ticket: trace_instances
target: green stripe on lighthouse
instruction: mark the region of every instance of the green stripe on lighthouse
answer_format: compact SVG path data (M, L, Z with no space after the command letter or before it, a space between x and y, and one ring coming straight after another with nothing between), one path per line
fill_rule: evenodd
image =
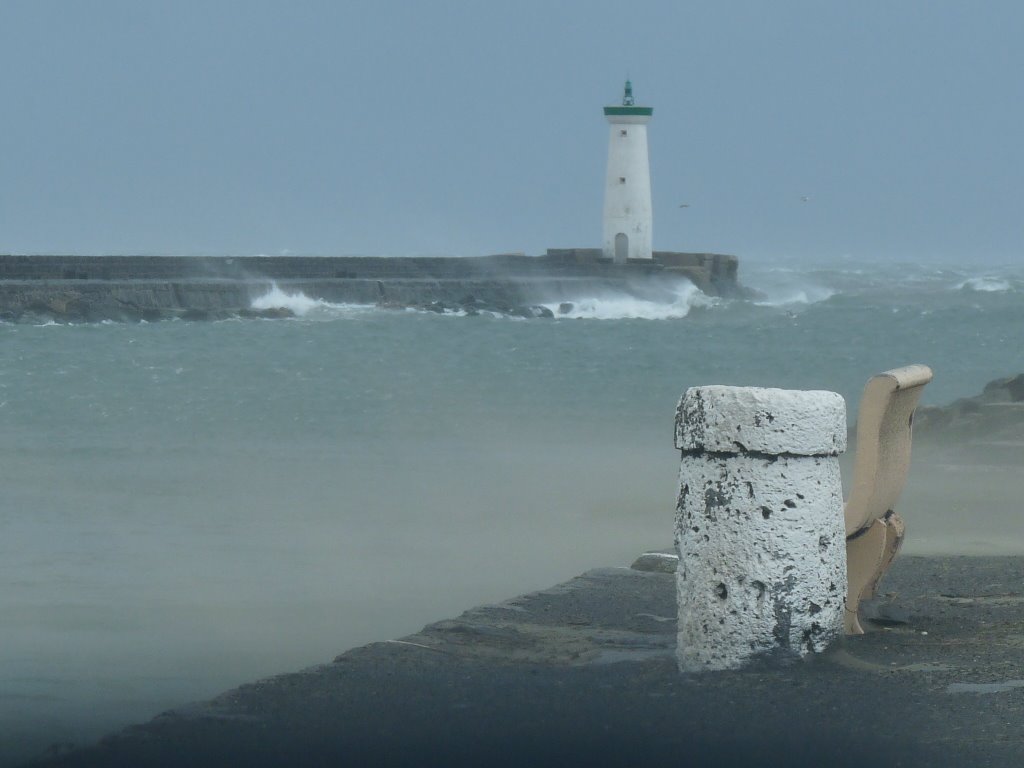
M651 116L653 113L653 108L649 107L628 106L606 106L603 113L607 116L629 115L638 116Z
M651 116L654 108L635 106L631 82L628 78L625 83L622 105L605 107L603 112L607 116Z

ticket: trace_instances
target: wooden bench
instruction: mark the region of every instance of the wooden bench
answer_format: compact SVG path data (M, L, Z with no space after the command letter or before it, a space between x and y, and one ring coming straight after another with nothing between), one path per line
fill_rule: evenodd
M932 380L932 370L924 365L912 365L879 373L867 382L861 399L857 422L856 447L853 481L845 509L849 585L845 618L846 634L863 634L858 618L859 602L875 595L879 582L898 553L904 537L905 525L894 508L906 481L910 461L913 415L924 386Z

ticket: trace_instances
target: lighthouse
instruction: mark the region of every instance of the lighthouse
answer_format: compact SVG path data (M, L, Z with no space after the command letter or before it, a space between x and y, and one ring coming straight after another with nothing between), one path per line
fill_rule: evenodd
M626 80L622 105L604 107L604 114L610 126L603 218L603 255L618 264L624 264L629 259L652 259L652 209L647 137L647 124L653 115L653 108L635 105L631 82Z

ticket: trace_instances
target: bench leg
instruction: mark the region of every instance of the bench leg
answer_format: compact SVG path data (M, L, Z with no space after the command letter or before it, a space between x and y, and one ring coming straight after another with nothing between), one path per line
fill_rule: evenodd
M858 635L865 633L858 619L859 603L865 588L876 581L875 575L881 566L886 540L886 525L882 520L876 520L868 529L854 538L847 540L847 558L848 590L844 621L846 634Z
M900 550L905 535L905 524L899 516L893 513L885 520L876 520L864 533L847 541L848 579L848 591L845 618L845 630L847 634L864 634L858 616L860 600L875 597L879 583Z
M873 578L861 593L861 600L872 598L877 595L879 583L900 551L905 535L905 523L898 514L894 513L885 519L886 527L886 536L881 561Z

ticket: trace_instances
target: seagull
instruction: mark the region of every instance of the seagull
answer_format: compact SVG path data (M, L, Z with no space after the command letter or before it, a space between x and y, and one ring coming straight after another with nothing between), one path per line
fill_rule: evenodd
M689 208L690 206L690 204L689 204L684 203L679 205L680 208Z
M806 195L802 195L804 196L801 196L801 201L805 203L810 201L810 197Z

